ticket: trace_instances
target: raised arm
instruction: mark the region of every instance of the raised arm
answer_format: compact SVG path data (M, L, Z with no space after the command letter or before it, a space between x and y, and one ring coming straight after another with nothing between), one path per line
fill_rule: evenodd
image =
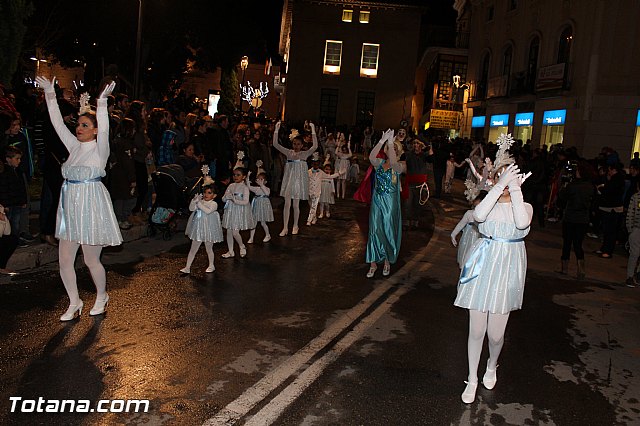
M55 77L50 81L43 77L36 77L36 83L44 89L46 102L49 115L51 122L57 134L69 152L78 142L76 138L64 123L63 119L61 115L55 93L55 85L56 79Z
M195 211L197 207L198 202L201 200L201 196L200 194L196 194L192 199L190 202L189 206L189 210L191 211Z
M112 93L116 83L112 81L111 83L107 84L97 100L97 110L96 115L98 126L97 141L98 149L101 161L106 165L110 150L109 145L109 121L107 105L107 97Z
M315 126L314 123L309 123L310 127L311 127L312 137L312 145L310 149L302 152L301 155L303 157L307 157L314 153L317 150L318 146L318 140L316 134Z
M530 176L530 173L526 175L519 175L508 184L511 199L512 209L516 228L521 229L525 229L530 226L531 220L532 220L533 210L531 205L524 202L521 186L525 179Z
M374 146L369 155L370 162L374 167L378 167L382 163L382 159L376 157L384 145L387 139L388 135L388 131L385 131L376 145Z
M512 180L516 178L519 172L518 168L515 164L511 164L503 171L497 183L492 188L487 195L478 205L474 210L473 216L475 221L480 222L484 222L493 208L495 204L503 193L504 190Z
M270 195L270 188L266 187L265 183L263 179L259 179L255 182L259 185L260 190L261 188L263 192L266 196L268 196Z
M387 154L389 158L390 166L398 173L406 173L406 163L398 161L396 153L395 148L392 142L394 138L393 139L393 135L389 140L390 144L387 150Z
M282 146L279 142L279 132L281 123L278 121L275 126L273 137L273 147L275 148L286 156L288 155L290 150Z
M474 165L472 160L469 158L468 157L465 161L467 162L472 172L472 173L476 178L479 182L482 178L482 175L479 174L476 169Z

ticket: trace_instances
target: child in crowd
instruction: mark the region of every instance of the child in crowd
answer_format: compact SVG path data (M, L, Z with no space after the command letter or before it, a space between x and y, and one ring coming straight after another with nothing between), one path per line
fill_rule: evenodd
M22 153L18 148L10 146L5 149L5 162L4 167L0 167L0 204L4 206L6 215L11 227L11 236L19 237L21 228L20 223L22 215L22 210L26 208L27 200L27 194L26 183L23 172L19 167L21 161Z
M267 222L274 222L274 216L271 203L269 198L270 190L267 186L266 174L262 169L258 169L258 172L255 183L259 186L251 186L249 183L249 178L247 178L247 184L250 190L254 195L251 205L251 209L255 225L251 230L249 240L246 242L252 245L258 221L260 223L265 232L265 236L262 242L269 242L271 239L269 228Z
M214 200L215 195L213 181L208 175L204 181L203 194L196 194L189 205L189 209L192 213L188 220L185 233L192 241L191 248L188 255L186 266L179 271L189 275L192 263L201 244L204 243L208 258L209 264L205 272L210 273L215 271L214 260L213 243L223 242L223 233L219 214L217 211L217 204Z
M273 147L286 156L287 160L284 169L284 175L280 195L284 197L285 202L283 210L283 229L279 235L284 238L288 233L288 227L291 207L294 211L292 234L298 234L299 230L298 224L300 212L299 205L300 200L307 200L309 195L307 158L315 152L318 146L318 141L316 135L314 123L309 123L312 133L312 145L310 149L302 151L304 140L294 128L290 137L293 149L288 149L279 144L278 135L280 127L280 122L276 122L273 138Z
M339 144L336 148L336 170L340 175L337 181L337 191L338 197L344 199L346 194L346 187L347 175L350 165L349 159L352 157L351 144L351 137L349 137L349 142L345 144L345 139L343 134L340 134L339 140Z
M322 183L324 179L331 179L341 176L337 173L330 175L319 169L320 163L320 158L319 153L315 152L312 157L312 168L308 170L309 182L310 210L307 223L308 226L316 223L317 218L316 213L320 199L322 190Z
M241 230L254 229L256 225L252 213L249 203L250 193L249 187L245 183L246 173L244 168L238 167L233 170L233 182L228 186L222 199L225 203L224 213L222 225L227 231L227 238L228 252L222 255L223 258L232 258L235 256L234 249L234 240L238 243L240 251L240 256L244 258L247 252L240 233Z
M332 169L328 157L323 166L324 170L324 176L322 180L320 198L317 218L322 218L325 216L330 219L330 205L335 204L335 189L334 180L337 174L332 174Z
M348 175L348 181L352 183L358 184L359 182L359 178L360 170L358 162L358 160L354 155L350 160L351 164L349 168Z
M487 193L486 191L481 191L479 195L475 197L472 203L472 208L467 211L451 233L451 240L454 247L458 247L457 260L459 267L462 268L467 254L475 242L480 236L477 225L473 217L474 209L485 197ZM462 231L462 236L459 245L456 238L459 232Z
M452 153L447 161L446 168L446 172L444 184L444 192L448 194L451 193L451 188L452 188L455 171L456 168L463 167L464 163L459 164L455 162L455 158Z
M135 164L133 159L134 149L133 143L136 130L136 125L134 121L125 117L119 124L116 132L116 136L112 144L110 160L110 169L109 190L112 200L115 214L117 218L119 226L121 230L129 230L132 226L128 219L135 204L136 190L136 183Z

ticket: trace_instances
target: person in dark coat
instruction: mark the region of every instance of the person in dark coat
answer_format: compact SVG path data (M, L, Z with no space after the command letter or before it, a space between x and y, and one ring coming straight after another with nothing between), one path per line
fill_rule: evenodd
M115 214L118 220L120 229L125 230L130 229L132 226L128 219L134 205L136 196L136 176L135 163L133 158L134 152L134 139L136 131L136 124L132 119L125 118L120 123L117 129L115 138L112 144L110 163L111 167L110 172L109 192L112 200Z
M4 156L6 161L0 172L0 204L4 206L7 217L11 225L11 234L19 238L20 228L20 222L22 211L26 206L27 200L27 190L24 176L22 171L19 167L22 155L21 151L17 148L13 147L6 147Z
M613 165L608 165L607 177L607 181L598 187L601 196L600 199L599 209L602 216L601 223L602 221L603 242L601 248L596 252L601 257L607 259L612 257L620 224L624 210L623 205L623 199L625 187L625 181L622 172L622 163L617 163Z

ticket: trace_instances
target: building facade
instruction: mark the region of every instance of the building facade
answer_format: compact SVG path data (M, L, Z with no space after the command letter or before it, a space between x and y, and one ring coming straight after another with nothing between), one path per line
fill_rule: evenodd
M640 15L640 2L633 0L455 0L460 25L468 27L470 32L467 80L469 90L467 106L471 112L467 117L467 134L493 141L502 133L508 132L525 141L530 138L534 147L561 143L565 146L575 146L584 157L593 157L606 145L618 151L622 159L630 158L631 152L640 150L640 31L637 20Z
M282 113L285 120L296 122L307 120L316 120L326 125L371 125L377 128L397 127L404 121L411 123L412 106L421 15L420 7L382 2L334 0L285 0L281 27L280 52L286 63Z

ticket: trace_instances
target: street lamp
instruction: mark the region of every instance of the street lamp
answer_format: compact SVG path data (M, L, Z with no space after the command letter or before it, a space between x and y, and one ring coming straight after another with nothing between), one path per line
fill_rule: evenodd
M244 84L245 78L245 73L248 66L249 62L248 56L243 56L240 61L240 65L242 72L242 79L241 88ZM242 88L240 91L240 112L242 112Z

